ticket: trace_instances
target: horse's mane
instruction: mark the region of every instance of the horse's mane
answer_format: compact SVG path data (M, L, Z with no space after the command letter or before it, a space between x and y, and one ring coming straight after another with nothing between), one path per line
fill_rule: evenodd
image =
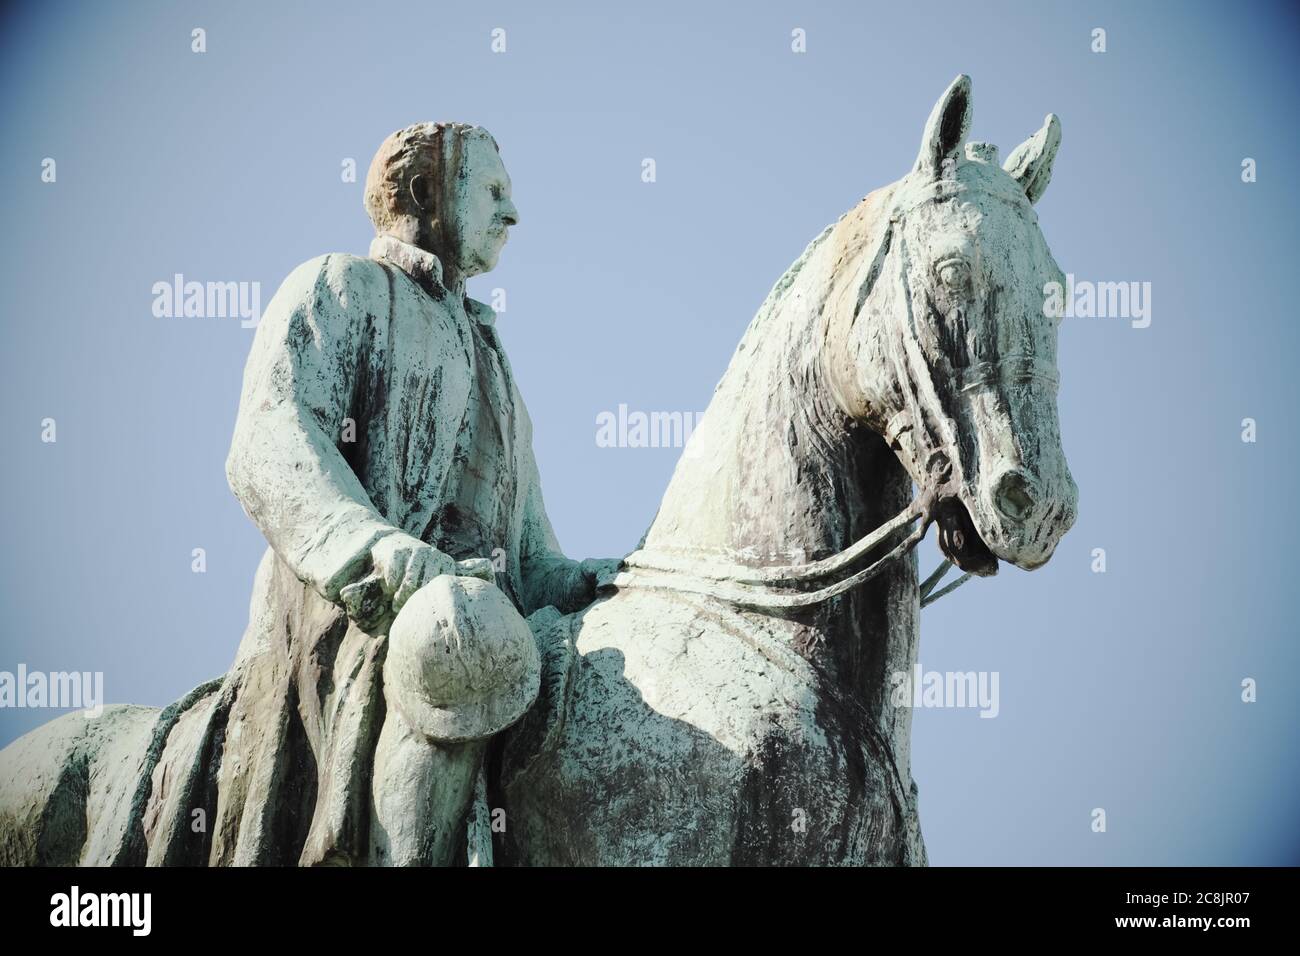
M877 261L886 247L894 196L900 181L873 191L814 238L774 284L745 331L728 367L728 372L744 357L753 357L766 337L784 330L772 327L776 316L790 316L783 306L789 294L798 288L801 280L807 280L811 287L806 290L817 307L813 310L821 315L829 314L831 305L842 295L851 292L858 308L878 273ZM833 256L832 260L824 270L815 266L821 256Z
M694 429L641 547L693 548L691 541L709 537L708 525L723 513L701 515L698 489L717 481L719 461L776 460L794 445L806 450L825 446L824 426L817 418L824 406L808 404L810 383L821 374L813 367L821 352L807 343L826 334L825 323L859 306L859 290L879 272L882 252L887 249L896 183L869 194L834 223L821 231L773 286L744 333L706 410ZM782 479L788 487L812 481L811 471L798 476L788 468ZM755 481L756 470L743 467L728 479L741 483ZM756 387L762 395L736 414L736 406ZM722 496L734 505L747 496L733 488Z

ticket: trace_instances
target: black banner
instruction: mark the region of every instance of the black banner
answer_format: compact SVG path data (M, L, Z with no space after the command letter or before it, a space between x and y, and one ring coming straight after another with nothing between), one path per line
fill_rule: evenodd
M985 945L993 941L1132 937L1133 942L1181 945L1199 939L1229 946L1254 934L1285 932L1292 919L1297 882L1295 869L931 869L919 870L357 870L335 869L293 870L0 870L0 915L8 939L76 934L83 943L96 936L128 945L148 939L181 942L219 937L242 938L251 944L377 942L391 934L429 934L431 940L464 934L498 942L503 930L530 934L589 933L606 923L615 931L688 934L687 923L741 936L765 934L781 924L811 930L815 919L828 931L835 925L864 941L873 937L877 923L889 937L914 935L917 945L952 938Z

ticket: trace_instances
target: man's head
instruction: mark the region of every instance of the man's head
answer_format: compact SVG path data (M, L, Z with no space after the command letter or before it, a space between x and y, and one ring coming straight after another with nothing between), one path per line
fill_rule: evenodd
M453 269L463 277L492 270L507 239L507 227L516 223L519 215L510 197L511 185L493 138L483 128L457 123L423 123L407 127L389 136L381 145L370 166L365 189L365 207L379 235L390 235L437 255L445 269Z

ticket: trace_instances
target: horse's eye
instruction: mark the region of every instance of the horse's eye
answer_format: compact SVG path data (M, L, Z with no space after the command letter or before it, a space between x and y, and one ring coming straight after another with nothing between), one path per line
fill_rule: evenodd
M947 290L954 293L963 293L968 290L970 281L970 272L968 264L964 260L954 259L940 263L936 270L940 281Z

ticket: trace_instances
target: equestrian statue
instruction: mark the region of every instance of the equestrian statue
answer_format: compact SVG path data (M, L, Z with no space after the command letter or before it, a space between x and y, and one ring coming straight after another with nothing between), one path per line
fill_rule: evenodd
M934 106L908 174L871 194L814 239L773 287L742 338L639 546L621 559L573 560L562 553L545 510L528 415L487 305L466 297L465 279L492 270L518 214L495 140L478 126L425 122L390 135L369 167L364 203L377 232L368 257L326 254L289 275L258 323L226 470L231 488L269 544L254 581L249 623L230 671L163 709L126 705L56 719L0 750L0 864L26 865L924 865L926 858L910 764L911 711L890 688L916 665L921 607L971 577L1043 566L1075 519L1078 493L1063 456L1056 405L1058 317L1044 307L1044 287L1064 279L1040 231L1034 206L1048 185L1061 133L1055 116L1000 164L995 145L969 141L971 82L959 75ZM914 547L934 524L945 562L921 582ZM939 587L952 564L963 574Z

